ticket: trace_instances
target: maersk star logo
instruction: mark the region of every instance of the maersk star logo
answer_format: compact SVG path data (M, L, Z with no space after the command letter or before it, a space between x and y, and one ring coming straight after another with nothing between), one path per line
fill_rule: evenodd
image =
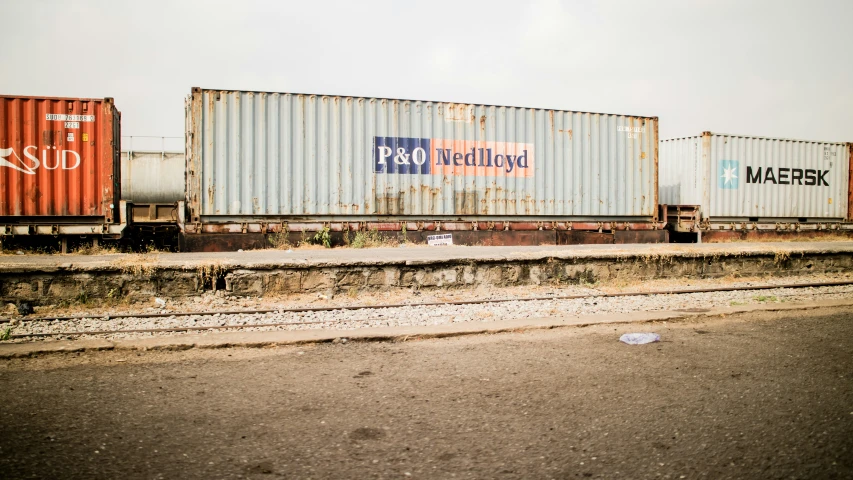
M737 189L739 184L739 178L738 174L739 170L739 162L732 160L720 160L718 170L719 188L724 189Z

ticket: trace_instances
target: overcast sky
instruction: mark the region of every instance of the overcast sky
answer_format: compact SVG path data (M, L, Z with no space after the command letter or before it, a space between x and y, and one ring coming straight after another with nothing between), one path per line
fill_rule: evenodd
M853 141L853 0L754 1L744 0L482 1L318 1L228 0L0 0L3 28L0 38L0 93L37 96L114 97L123 117L123 135L183 136L183 100L192 87L387 97L660 116L660 138L694 135L704 131L835 141Z

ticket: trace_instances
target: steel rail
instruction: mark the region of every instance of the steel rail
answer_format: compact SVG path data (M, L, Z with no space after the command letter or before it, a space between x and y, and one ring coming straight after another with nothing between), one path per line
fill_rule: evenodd
M108 320L124 318L165 318L175 316L205 316L247 314L288 313L305 313L344 310L344 311L372 309L452 305L464 305L521 301L566 300L602 297L643 296L734 291L765 290L779 288L798 288L842 286L853 285L853 280L841 281L786 284L770 284L750 286L700 288L692 289L680 289L642 292L626 292L568 295L563 295L490 299L410 303L316 307L276 308L240 310L177 312L139 313L90 315L76 316L48 316L22 319L31 322L38 322L63 321L89 319L95 320L99 319ZM8 323L11 319L1 318L0 323Z
M517 301L536 301L626 297L632 296L673 295L697 293L705 293L786 289L813 288L853 285L853 280L840 281L785 284L770 284L745 286L663 290L640 292L627 292L603 293L588 295L572 295L474 300L396 304L366 305L327 307L310 307L283 309L266 309L196 312L188 312L62 317L43 317L25 321L63 321L87 319L152 318L246 314L289 313L298 313L332 311L339 310L346 311L408 307L502 303ZM371 321L379 319L339 319L333 320L215 326L192 326L148 329L106 330L44 333L12 334L8 338L22 338L64 336L99 335L130 333L173 333L190 331L258 328Z

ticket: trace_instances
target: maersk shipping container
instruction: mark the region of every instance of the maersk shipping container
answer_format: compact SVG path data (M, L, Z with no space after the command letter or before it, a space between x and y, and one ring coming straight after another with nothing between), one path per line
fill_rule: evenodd
M530 108L355 97L201 89L194 88L187 102L187 198L191 222L224 222L273 217L295 219L347 220L392 219L520 219L653 220L657 209L657 118Z
M851 193L851 144L743 136L706 132L699 136L660 141L660 202L669 205L700 205L703 219L714 221L778 221L815 222L850 219L852 198Z
M32 224L32 228L4 233L42 233L34 225L78 223L111 224L120 222L119 205L120 181L120 115L111 98L97 99L0 96L0 223L7 225ZM63 233L54 227L50 233Z

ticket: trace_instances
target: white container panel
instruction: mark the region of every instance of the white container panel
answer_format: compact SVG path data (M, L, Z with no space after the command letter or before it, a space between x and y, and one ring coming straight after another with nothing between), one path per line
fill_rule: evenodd
M660 194L662 203L701 205L703 218L720 221L757 219L761 221L818 221L849 219L851 153L849 144L706 133L701 136L661 141L661 177Z
M185 199L185 154L180 152L138 151L128 152L124 151L121 154L121 179L122 199L137 203L163 203L170 204Z
M703 150L702 145L702 137L691 137L662 141L659 150L660 157L659 174L659 200L661 204L674 205L702 205L707 188L707 176L702 159Z

